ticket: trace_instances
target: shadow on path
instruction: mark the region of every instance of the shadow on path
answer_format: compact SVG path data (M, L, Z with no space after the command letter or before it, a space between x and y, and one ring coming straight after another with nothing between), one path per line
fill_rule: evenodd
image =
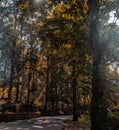
M63 122L61 119L54 118L52 117L53 118L47 117L41 117L43 118L38 118L27 120L20 120L15 122L5 123L1 123L0 126L0 130L62 130Z

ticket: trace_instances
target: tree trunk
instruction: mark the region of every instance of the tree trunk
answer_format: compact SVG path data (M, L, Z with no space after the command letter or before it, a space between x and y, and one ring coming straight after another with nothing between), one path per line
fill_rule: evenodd
M19 83L17 83L16 90L16 97L15 102L18 103L19 101Z
M61 100L61 110L64 111L64 100L62 95Z
M55 113L55 103L53 97L51 101L52 107L52 113L51 113L53 117Z
M74 80L72 84L73 90L73 121L78 121L78 112L77 114L78 110L77 112L77 106L76 93L76 81Z
M14 59L13 58L15 57L12 57L11 62L11 66L10 77L10 81L8 93L8 99L7 103L11 103L11 102L12 98L11 100L13 86L13 80L14 66Z
M92 125L91 126L91 130L108 130L107 127L107 111L106 100L105 96L106 90L106 82L105 78L106 80L105 73L105 67L103 61L102 59L101 61L101 56L97 56L97 60L94 60L93 63L93 74L92 89L92 93L91 110L91 121Z
M99 37L99 15L100 3L99 5L100 0L89 0L90 18L91 19L90 26L90 39L92 55L93 64L92 65L93 69L91 70L93 71L92 74L92 92L91 109L91 130L108 130L107 123L107 105L105 96L106 90L106 76L105 72L107 71L105 69L104 50L105 52L103 43L100 42Z
M46 111L47 111L47 107L48 99L48 95L49 83L49 56L47 56L47 65L46 78L46 86L45 99L45 108L44 106L45 110Z
M56 105L55 110L57 114L58 112L58 100L56 100Z
M75 86L77 85L76 81L77 83L76 79L77 79L75 75L76 71L75 73L76 65L75 66L76 62L74 60L72 68L72 76L73 80L72 83L73 97L73 121L78 121L78 117L77 104L77 87Z
M54 96L55 100L55 112L58 113L58 86L56 82L56 80L54 84L55 88L54 92L55 98Z
M31 72L30 74L31 69L30 71L31 68L29 68L28 83L28 87L27 94L28 92L27 99L27 104L31 103L30 102L30 90L31 78Z

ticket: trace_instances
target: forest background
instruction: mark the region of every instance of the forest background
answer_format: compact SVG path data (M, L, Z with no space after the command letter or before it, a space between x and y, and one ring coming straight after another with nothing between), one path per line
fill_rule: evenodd
M47 0L8 0L0 0L0 26L1 24L0 33L0 84L1 82L0 93L1 101L3 101L2 112L28 112L27 106L30 106L29 112L36 111L35 108L39 109L42 113L49 114L73 114L73 121L78 120L78 116L85 115L91 115L91 130L108 130L108 117L119 119L118 111L119 113L119 71L118 67L119 53L119 44L118 46L119 38L119 27L117 23L118 22L119 14L118 0L108 0L110 1L102 0L65 0L61 1ZM20 104L18 110L16 109L16 105ZM116 128L118 123L116 122Z

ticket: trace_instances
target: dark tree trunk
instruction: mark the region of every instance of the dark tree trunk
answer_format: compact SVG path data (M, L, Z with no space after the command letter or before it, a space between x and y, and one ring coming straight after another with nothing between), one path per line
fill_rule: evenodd
M57 114L58 112L58 100L56 100L56 105L55 110Z
M47 56L47 65L46 78L46 86L45 99L45 111L47 111L47 107L48 99L48 95L49 83L49 56Z
M53 97L51 101L52 107L52 116L54 116L55 112L55 103Z
M54 96L55 100L55 110L57 114L58 110L58 86L56 82L56 80L54 84L55 86L55 93L54 91L55 98Z
M24 84L22 80L22 76L20 76L19 83L20 81L19 88L19 102L22 103L23 93ZM24 68L23 71L24 73Z
M62 96L61 98L61 104L62 108L61 106L62 111L64 111L64 101Z
M13 47L11 51L11 64L10 77L10 81L8 93L8 99L7 103L11 103L12 97L13 81L14 71L15 59L16 61L15 57L16 59L15 54L15 50L14 50L16 47L16 40L14 36L14 40L12 42L12 47ZM14 25L13 28L15 29L13 29L15 33L16 29L16 10L14 7L14 13L13 13L15 20L14 18L15 22L14 20Z
M72 76L73 80L72 83L73 97L73 121L78 121L78 117L77 104L77 86L76 88L77 83L76 79L77 79L75 75L76 73L76 63L77 62L73 61L72 72Z
M11 61L11 65L10 76L10 81L8 93L8 101L6 102L11 103L12 97L11 99L13 86L13 82L14 68L14 59L13 58L15 57L12 57Z
M92 72L93 70L92 75L93 78L92 83L92 93L91 110L91 130L108 130L107 123L107 105L105 96L106 94L106 77L105 73L106 71L105 69L104 50L105 52L103 43L100 42L99 37L99 15L100 3L99 5L100 0L89 0L90 18L91 19L90 26L90 39L92 55L93 64L92 67L93 67Z
M77 112L77 106L76 93L76 81L74 80L72 84L73 90L73 121L78 121L78 112L77 114L78 110Z
M29 70L28 81L28 87L27 94L28 92L27 97L27 104L31 103L30 102L30 85L31 79L31 75L30 71L32 70ZM30 67L29 69L31 69Z
M92 89L92 93L91 110L91 121L92 125L91 126L91 130L108 130L107 127L107 107L105 94L106 92L106 83L105 78L106 80L105 73L105 67L102 59L100 55L97 56L97 61L96 58L93 62L93 74Z
M16 100L14 101L19 102L19 84L17 82L16 91Z

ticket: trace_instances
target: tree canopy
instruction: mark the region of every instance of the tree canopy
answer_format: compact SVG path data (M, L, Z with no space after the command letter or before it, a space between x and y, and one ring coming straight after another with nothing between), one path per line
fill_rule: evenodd
M7 103L18 103L35 104L47 113L52 110L56 115L61 109L64 113L67 112L73 114L73 121L78 120L78 116L87 112L90 114L91 120L91 130L106 130L109 128L107 123L108 117L108 109L117 108L119 107L118 100L118 78L119 74L118 70L119 54L119 47L118 43L119 41L118 34L119 27L118 23L119 13L118 0L64 0L60 1L48 0L31 1L25 0L0 0L0 26L1 24L0 33L0 77L1 87L3 90L3 98L7 98ZM7 91L5 95L4 94L5 88Z

